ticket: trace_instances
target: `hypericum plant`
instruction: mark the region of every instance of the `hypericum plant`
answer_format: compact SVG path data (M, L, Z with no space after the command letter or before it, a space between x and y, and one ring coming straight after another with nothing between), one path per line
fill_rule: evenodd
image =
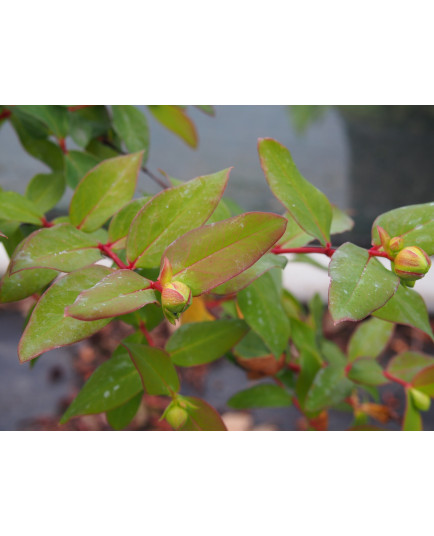
M434 203L399 208L379 216L372 226L372 247L367 250L350 243L332 248L330 236L352 228L352 221L299 173L288 150L273 139L261 139L258 146L260 162L271 190L287 210L284 216L260 212L234 213L234 203L222 198L231 170L225 170L173 186L156 195L133 199L137 176L144 157L143 151L105 159L79 175L67 216L49 222L44 213L48 205L37 200L53 199L51 180L38 180L37 195L0 192L1 232L32 232L14 248L8 270L1 283L0 299L3 303L34 296L36 301L18 348L20 362L27 362L52 349L88 338L116 317L136 328L91 376L62 418L62 424L75 416L105 412L112 428L124 429L137 413L143 393L171 398L163 416L175 430L225 430L225 425L216 411L203 400L181 395L177 368L205 364L225 356L252 377L267 380L232 396L227 405L240 409L297 405L312 429L325 429L330 407L354 412L354 429L369 429L369 419L387 420L387 408L379 403L378 386L393 381L403 386L408 400L402 426L406 430L422 429L420 412L428 410L434 391L434 357L409 351L395 356L384 371L376 360L387 344L397 323L413 326L434 339L424 301L411 286L428 271L434 248ZM285 253L321 253L331 258L329 308L334 322L363 320L350 339L346 355L335 343L325 338L322 328L323 306L317 297L309 304L309 312L281 285L281 273L286 263ZM150 331L166 320L174 324L181 318L181 323L161 349L156 347ZM130 147L141 132L126 121L122 136L115 144ZM48 133L56 132L57 122L52 122L51 107L41 107L47 110L38 116ZM390 270L377 260L377 256L390 260ZM112 261L111 268L97 263L105 258ZM36 118L34 108L20 112ZM65 174L69 153L64 149ZM61 140L70 132L65 126ZM320 245L307 245L315 239Z

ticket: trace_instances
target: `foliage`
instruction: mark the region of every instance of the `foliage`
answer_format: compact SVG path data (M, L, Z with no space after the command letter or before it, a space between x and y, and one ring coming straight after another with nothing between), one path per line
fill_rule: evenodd
M232 396L227 405L239 409L297 406L311 429L326 429L328 410L335 408L353 412L353 429L373 428L368 419L386 422L389 408L378 403L378 387L392 381L405 389L407 408L402 420L404 430L422 429L421 412L426 411L434 394L434 357L409 351L395 355L384 369L378 361L392 335L395 323L410 325L434 339L423 298L411 287L430 269L429 255L434 252L434 202L400 208L378 216L372 227L372 249L366 250L348 242L334 249L329 236L349 229L354 223L299 173L289 151L274 139L259 139L259 159L270 188L285 209L284 215L259 212L240 213L231 200L223 197L231 170L224 170L172 186L146 169L150 136L145 115L133 106L19 106L0 108L0 118L11 122L24 149L49 167L52 172L31 178L25 195L0 191L0 232L12 260L0 286L0 301L9 302L33 296L36 301L18 347L19 361L27 362L54 348L71 344L90 336L116 318L131 325L136 332L119 343L116 352L93 373L62 418L62 423L79 415L105 412L113 429L125 429L138 410L143 393L168 399L164 417L175 430L225 430L220 415L206 401L182 395L178 367L194 367L225 357L260 382ZM335 323L363 321L353 333L346 352L325 337L322 327L323 306L316 298L305 308L282 286L281 275L286 263L283 253L308 254L315 252L330 257L329 311ZM184 106L149 106L149 113L193 148L199 142L196 130ZM134 198L140 168L163 187L162 193ZM67 187L74 189L68 214L49 222L47 213L56 205ZM177 326L162 348L157 348L150 332L166 319ZM213 113L211 106L199 106L207 114ZM68 150L72 141L79 149ZM104 258L111 266L99 264Z

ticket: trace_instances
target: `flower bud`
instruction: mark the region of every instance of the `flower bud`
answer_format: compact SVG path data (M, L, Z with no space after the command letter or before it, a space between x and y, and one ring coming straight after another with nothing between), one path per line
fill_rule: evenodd
M388 247L390 239L390 235L380 226L377 226L377 231L379 235L380 241L384 251L389 252Z
M394 272L404 281L415 281L422 278L428 271L431 265L431 261L425 251L419 247L415 246L411 246L403 249L396 255L394 263Z
M174 281L163 286L161 297L161 302L164 314L169 321L174 324L179 315L187 309L191 305L192 299L191 289L182 282Z
M416 389L412 388L410 391L413 403L416 408L421 411L428 411L430 407L431 403L430 397L426 394Z
M390 239L389 244L389 248L393 255L394 254L395 254L402 250L404 245L404 240L399 235L398 237L394 237Z
M175 403L172 403L167 409L164 416L166 420L175 430L179 430L183 426L187 420L188 416L188 412L186 410Z

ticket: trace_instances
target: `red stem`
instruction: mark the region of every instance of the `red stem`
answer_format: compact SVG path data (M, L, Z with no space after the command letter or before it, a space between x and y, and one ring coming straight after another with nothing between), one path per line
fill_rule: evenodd
M45 217L42 217L41 220L42 226L46 228L53 227L54 225L53 223L48 221Z
M99 242L98 247L100 251L104 253L104 255L110 258L117 264L119 268L124 269L128 269L128 267L110 248L109 245L100 243Z
M3 110L2 114L1 112L0 115L0 120L6 119L10 117L12 113L10 110Z
M59 146L64 154L67 154L68 152L66 145L65 138L59 138L58 141Z
M151 288L160 292L164 291L163 290L161 283L159 281L153 282L152 280L151 284L150 288Z
M139 327L141 332L143 333L146 338L149 345L150 346L155 346L155 342L147 329L145 323L142 321L140 321Z
M383 376L391 381L399 384L406 388L410 388L412 387L410 383L406 382L403 380L394 376L388 372L387 371L383 371Z
M324 254L328 256L328 257L332 257L335 252L337 248L333 248L329 244L325 247L318 247L314 246L310 247L284 248L277 246L270 251L275 254L283 254L296 253L300 254L315 253ZM371 249L367 250L370 257L383 257L392 260L386 252L378 251L378 247L372 247Z

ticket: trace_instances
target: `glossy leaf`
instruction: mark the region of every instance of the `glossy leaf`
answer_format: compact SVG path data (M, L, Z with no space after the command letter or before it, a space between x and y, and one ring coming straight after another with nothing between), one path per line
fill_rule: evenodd
M388 270L374 257L370 258L369 252L350 243L346 243L337 249L332 258L329 269L331 280L329 292L329 302L330 312L335 323L347 320L356 321L364 318L384 305L395 293L399 284L399 279L395 274Z
M287 248L293 248L300 247L304 246L313 240L312 236L304 231L298 224L289 212L284 214L288 221L286 229L284 234L281 238L278 243L279 246Z
M178 391L180 386L178 375L168 354L163 350L153 347L132 343L123 343L128 351L131 358L140 375L145 391L151 395L170 395L174 392Z
M74 343L90 336L107 324L110 320L100 320L92 322L85 322L64 316L64 311L67 306L71 305L82 291L93 286L110 272L110 269L102 266L93 266L69 274L57 280L43 295L38 302L32 314L20 341L18 351L21 362L28 361L49 350Z
M412 205L398 208L385 213L375 219L372 229L372 234L373 244L377 245L381 244L377 230L377 226L384 228L391 237L398 236L402 236L404 243L404 247L411 246L418 246L425 250L428 255L434 255L434 202Z
M351 392L353 385L345 376L344 367L331 365L320 369L317 373L306 397L305 404L305 409L310 412L315 412L337 404L346 398Z
M16 252L11 260L10 274L12 274L21 270L33 268L49 268L65 272L71 272L102 259L101 254L97 246L97 242L87 235L68 224L60 224L55 226L38 230L29 235Z
M149 148L149 130L147 121L145 116L137 107L130 105L115 105L111 106L113 117L113 128L118 135L123 141L128 152L132 153L142 151L144 151L143 162L147 160Z
M18 107L22 113L24 113L34 117L46 125L53 134L58 138L65 138L68 132L69 118L67 109L65 106L57 105L22 105Z
M54 171L63 171L63 153L59 146L44 137L47 133L42 132L42 138L41 135L40 128L28 128L28 122L14 112L10 118L10 120L19 138L21 144L28 153L35 158L45 163L48 167Z
M265 273L274 268L279 268L284 269L287 263L286 257L272 254L266 254L259 259L256 263L246 270L225 283L213 289L213 293L221 295L230 294L238 292L246 287Z
M109 274L93 287L80 293L74 303L65 309L65 316L76 318L82 320L96 320L113 317L128 313L136 310L150 303L157 303L158 301L155 291L149 288L151 283L150 281L131 270L126 269L122 270L117 270Z
M364 357L356 360L352 363L347 375L349 379L357 383L366 385L377 386L386 383L386 379L383 374L383 370L379 364L374 360L369 358Z
M123 405L106 412L107 421L111 427L115 430L122 430L126 428L130 423L137 413L140 406L141 401L143 397L143 393L139 393L134 397Z
M327 370L322 368L322 360L317 350L314 348L306 346L306 347L303 346L299 351L299 362L301 370L298 376L296 384L296 396L301 406L304 407L306 398L319 370ZM332 367L330 366L326 368Z
M349 342L348 353L349 361L353 361L359 357L366 357L375 358L381 354L386 347L394 331L394 325L389 322L384 321L377 318L372 318L360 324L352 335Z
M53 270L45 269L34 269L32 270L23 270L12 275L7 272L3 277L0 284L0 302L4 303L16 301L26 298L36 293L38 293L56 277L58 276L58 272Z
M110 223L108 232L109 240L112 244L112 247L119 248L125 248L126 238L128 234L133 220L139 211L150 199L150 197L142 197L132 201L123 207L112 219Z
M127 240L127 257L130 262L136 262L136 266L152 267L158 266L165 248L181 235L205 223L216 207L222 195L228 181L230 170L226 169L215 174L199 177L177 187L163 191L142 208L133 221Z
M397 291L385 305L372 313L375 317L392 322L411 326L420 329L432 338L434 337L429 320L428 312L423 298L414 290L400 284Z
M354 220L345 212L340 209L336 206L332 205L332 220L330 232L332 235L337 234L343 233L351 230L354 226Z
M171 105L154 105L148 107L153 116L164 126L179 137L190 146L194 148L198 146L198 135L194 123L180 107Z
M236 345L247 332L249 328L243 320L227 320L223 319L212 322L200 322L187 324L183 325L171 336L166 345L166 350L170 355L172 360L176 365L185 367L198 365L211 362L221 357L229 350Z
M243 214L224 221L202 227L189 232L178 239L167 248L164 254L170 261L173 272L173 278L184 283L190 287L194 296L199 295L216 287L236 276L251 266L271 248L284 232L287 220L274 214L257 212Z
M29 199L16 192L10 191L0 191L0 219L9 220L25 223L29 223L37 225L41 225L41 221L43 214L33 202Z
M415 406L409 389L406 389L406 408L404 416L403 425L403 431L422 431L422 421L421 414Z
M412 381L412 385L420 391L426 394L431 397L434 397L434 365L432 365L422 370L416 374Z
M53 208L61 199L65 190L65 182L64 175L58 171L57 173L47 174L39 174L33 177L33 178L29 183L26 190L26 196L34 205L40 211L44 213Z
M65 423L71 418L80 415L100 413L120 407L143 392L143 386L138 373L125 348L124 352L119 352L97 368L87 381L79 393L61 419L60 424Z
M251 329L235 347L234 346L233 352L235 356L245 359L253 359L271 356L271 352L260 337Z
M321 355L327 363L337 366L341 366L346 364L347 360L346 356L340 349L338 345L327 339L321 338L320 343L320 349Z
M70 112L70 126L69 133L77 145L84 148L94 139L105 134L110 128L110 118L108 114L106 106L100 105L92 105Z
M404 352L399 354L389 361L387 368L387 372L396 377L401 379L407 383L411 383L414 377L422 370L429 367L434 366L434 357L418 352Z
M238 294L238 304L245 319L249 325L263 340L272 352L276 358L279 358L288 344L288 340L290 335L290 325L289 320L283 309L280 298L269 273L266 273Z
M142 153L135 153L130 155L121 156L103 161L90 171L81 181L76 189L70 204L70 215L71 223L84 231L91 232L102 226L107 219L123 207L133 196L142 158Z
M227 219L231 217L232 215L231 211L226 203L224 199L221 199L216 208L210 217L207 221L208 224L213 223Z
M227 405L235 409L247 409L273 407L286 407L292 405L292 400L290 394L282 388L276 385L263 383L244 390L237 393L228 400Z
M215 409L203 400L195 397L182 397L183 402L186 404L185 408L188 414L188 418L184 425L179 429L182 431L227 431L226 427L220 416Z
M85 175L93 168L100 163L101 159L94 156L94 155L84 152L71 150L65 156L65 175L67 184L72 188L75 189Z
M330 241L330 230L332 218L332 208L326 196L304 178L297 169L290 153L283 145L270 138L259 139L258 148L261 165L272 192L281 202L299 225L305 232L316 238L324 245Z

